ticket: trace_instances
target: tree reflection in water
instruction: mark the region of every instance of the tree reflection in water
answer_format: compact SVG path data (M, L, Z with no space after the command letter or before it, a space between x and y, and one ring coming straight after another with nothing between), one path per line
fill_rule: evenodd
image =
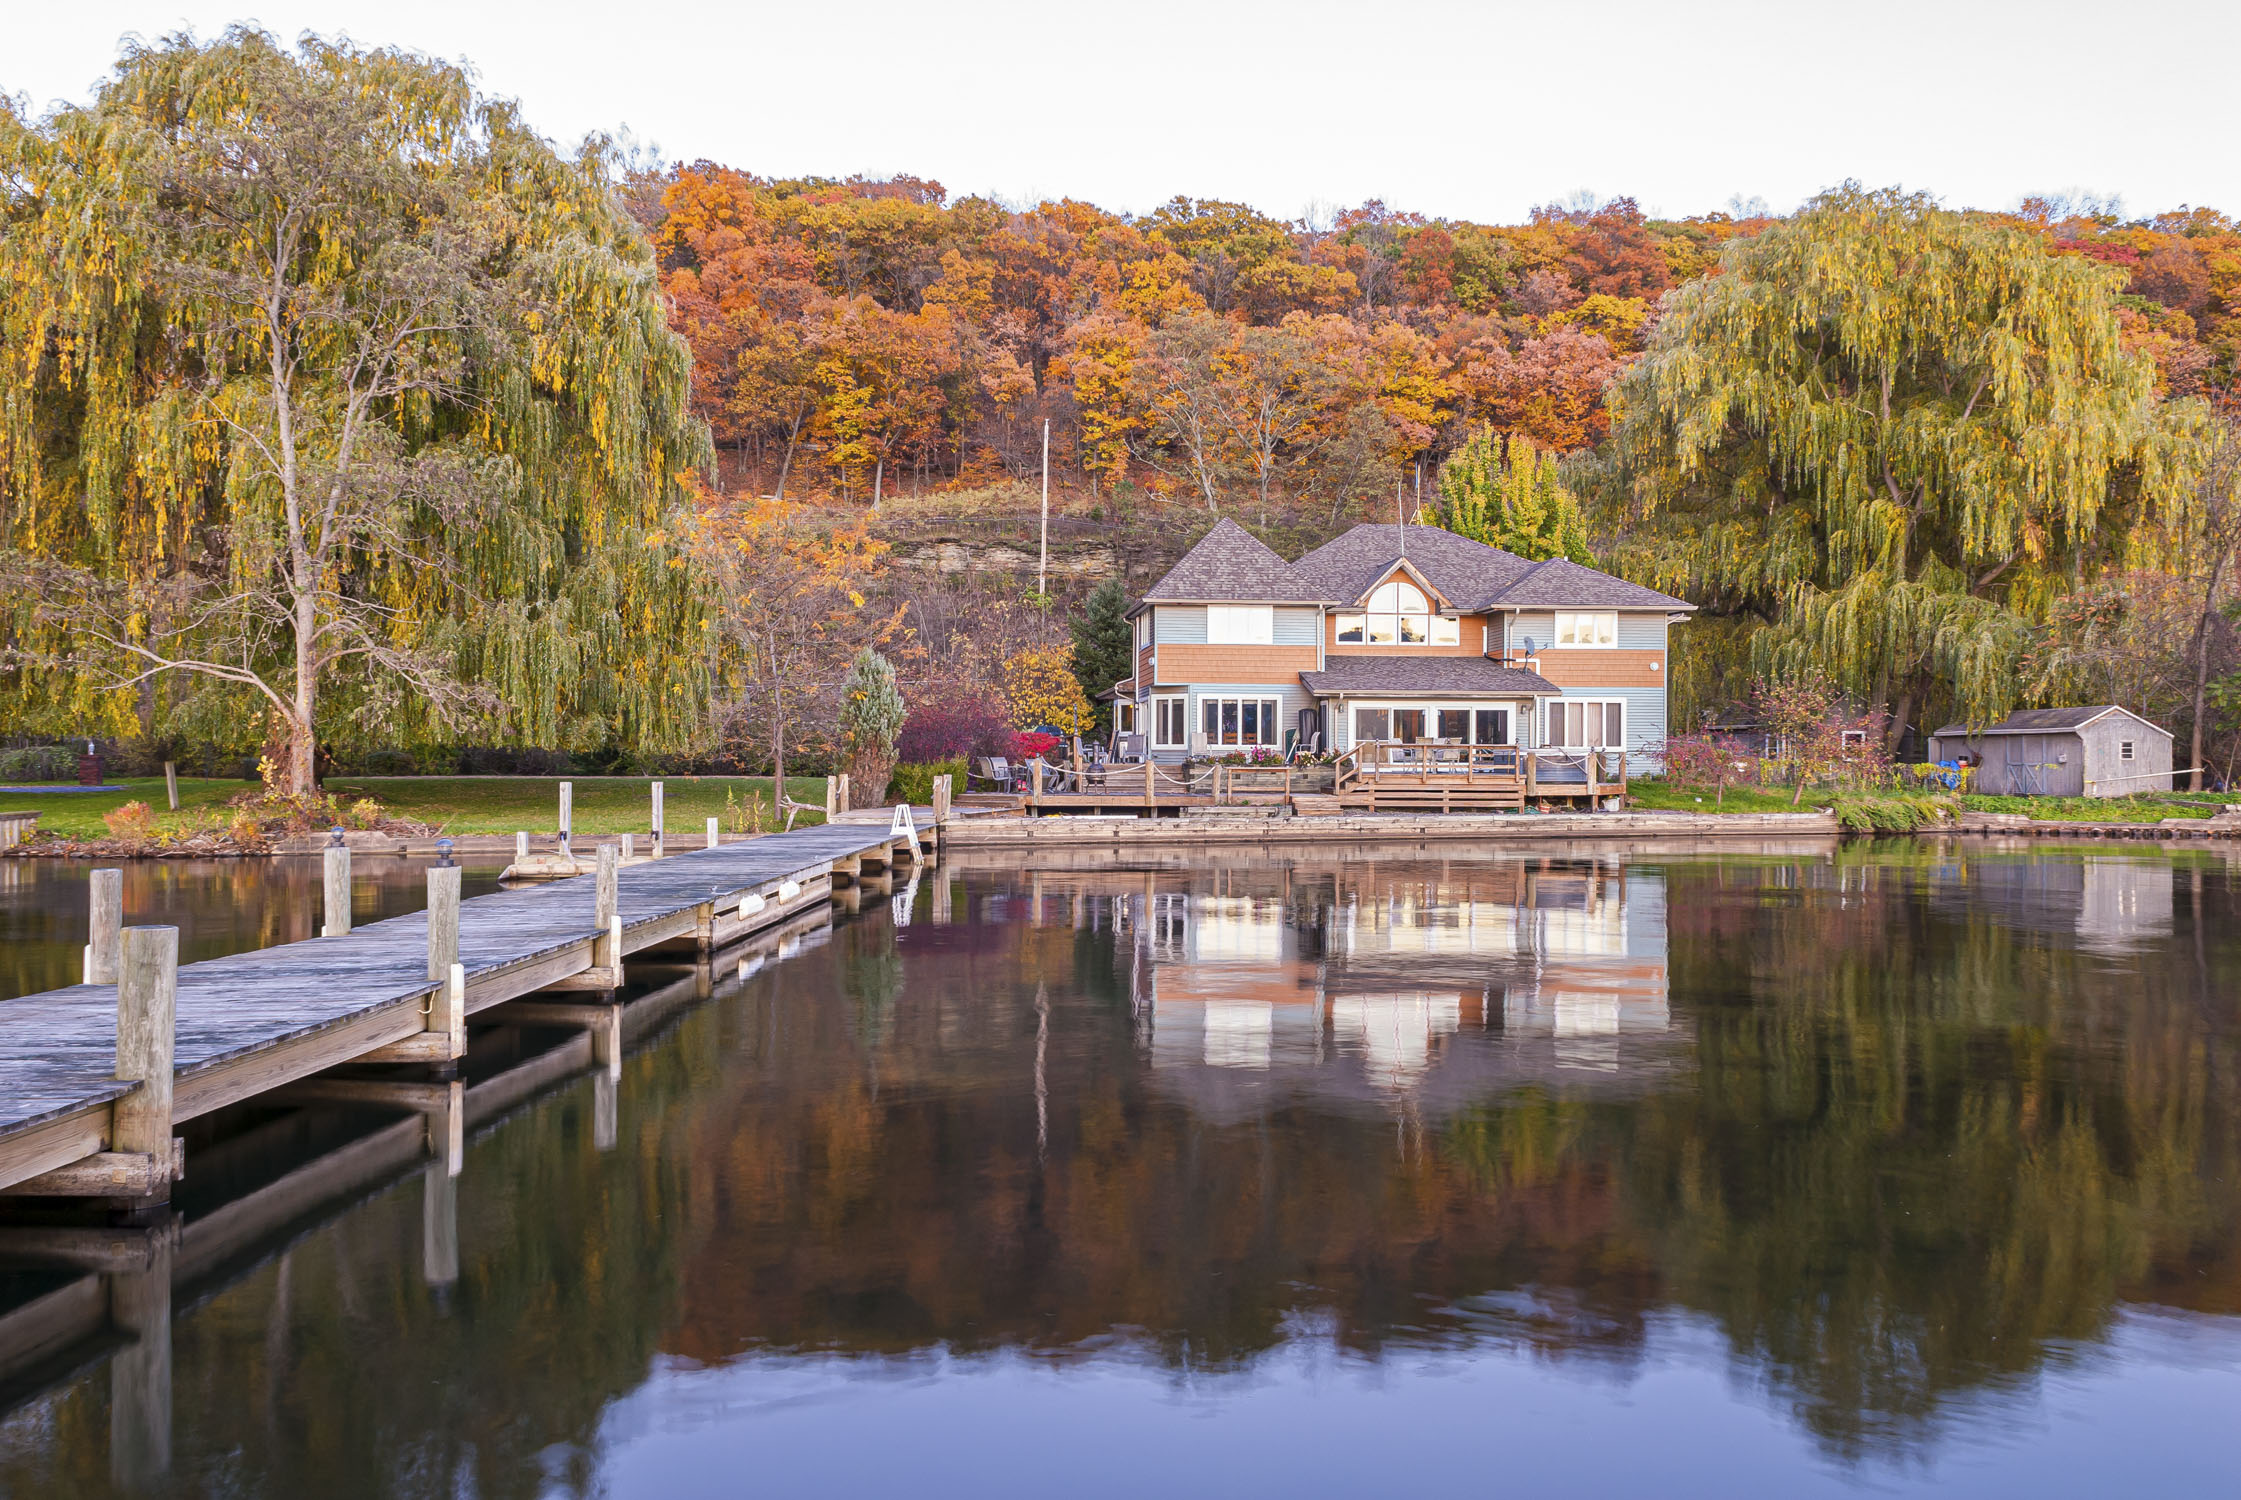
M594 1141L592 1082L569 1085L473 1141L457 1189L457 1281L428 1286L417 1174L181 1298L173 1343L178 1481L264 1494L459 1487L494 1495L596 1487L602 1412L662 1369L778 1359L990 1353L1084 1366L1126 1349L1211 1379L1308 1340L1372 1361L1406 1350L1508 1349L1635 1370L1675 1318L1715 1332L1744 1388L1769 1390L1836 1460L1924 1452L1945 1426L2147 1303L2195 1316L2240 1312L2235 887L2223 858L1943 851L1916 845L1768 858L1227 861L1215 871L1113 873L946 867L924 878L901 926L880 906L819 947L733 983L626 1059L611 1151ZM109 1484L106 1389L97 1371L31 1396L4 1428L0 1487L98 1494Z

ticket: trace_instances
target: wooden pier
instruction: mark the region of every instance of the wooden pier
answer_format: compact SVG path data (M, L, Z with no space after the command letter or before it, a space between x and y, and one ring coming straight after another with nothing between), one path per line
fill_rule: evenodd
M548 990L610 992L620 986L625 958L668 951L709 953L781 924L830 899L835 883L921 856L921 842L881 821L834 823L676 855L591 875L456 902L432 924L426 912L177 968L175 986L148 1003L142 991L166 988L133 966L157 963L157 928L125 928L123 943L97 930L87 964L94 982L0 1002L0 1194L163 1202L171 1179L194 1165L159 1147L181 1121L294 1086L345 1063L431 1063L439 1073L466 1051L467 1021ZM594 1046L612 1045L610 1005L540 1003L515 1019L550 1023L565 1010ZM152 1071L139 1060L160 1055L171 1067ZM162 1036L142 1036L153 1014Z

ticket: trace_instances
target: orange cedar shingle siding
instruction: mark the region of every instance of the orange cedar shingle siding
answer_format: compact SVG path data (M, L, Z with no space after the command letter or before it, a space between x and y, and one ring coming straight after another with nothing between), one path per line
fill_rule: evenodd
M1545 649L1537 652L1540 675L1563 689L1618 687L1663 687L1666 674L1665 652L1653 650L1600 649Z
M1168 643L1159 648L1159 686L1179 686L1193 684L1263 684L1296 688L1299 673L1317 668L1317 652L1314 646L1272 646L1198 645Z

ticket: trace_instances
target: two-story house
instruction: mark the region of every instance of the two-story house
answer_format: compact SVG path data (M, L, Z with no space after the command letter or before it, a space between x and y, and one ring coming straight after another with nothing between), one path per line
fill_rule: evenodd
M1561 558L1534 562L1433 527L1364 523L1290 564L1235 523L1223 519L1134 606L1136 671L1113 690L1123 730L1146 734L1153 758L1166 762L1248 746L1280 748L1319 734L1323 748L1343 750L1368 741L1513 746L1549 750L1625 748L1631 770L1654 769L1667 729L1667 629L1694 609L1684 601Z

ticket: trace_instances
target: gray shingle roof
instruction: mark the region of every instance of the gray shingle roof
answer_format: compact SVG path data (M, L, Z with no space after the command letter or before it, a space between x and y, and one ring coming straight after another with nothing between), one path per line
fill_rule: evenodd
M1471 612L1493 607L1557 607L1693 609L1686 601L1563 559L1534 562L1435 527L1407 526L1404 552L1411 565L1459 611ZM1398 525L1365 522L1293 563L1294 577L1317 590L1326 603L1350 604L1362 598L1403 556L1403 532Z
M1144 595L1146 602L1320 603L1322 598L1298 578L1290 564L1231 519L1223 518Z
M1540 675L1521 668L1503 666L1482 656L1430 656L1344 655L1331 653L1322 671L1301 672L1300 680L1310 693L1319 696L1370 694L1405 695L1458 694L1519 696L1559 694L1561 690Z
M1483 602L1507 607L1614 608L1659 608L1673 610L1692 610L1694 606L1679 598L1558 557L1530 565L1529 571L1496 596Z
M2109 714L2122 713L2157 733L2169 736L2168 732L2119 705L2083 706L2013 711L2006 719L1973 731L1965 723L1950 724L1934 732L1938 736L1974 736L2045 733L2079 729Z

